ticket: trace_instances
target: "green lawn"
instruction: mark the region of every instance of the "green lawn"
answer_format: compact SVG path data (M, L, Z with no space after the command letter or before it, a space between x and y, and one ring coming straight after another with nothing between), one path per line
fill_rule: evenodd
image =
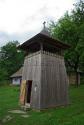
M19 87L11 87L13 86L7 87L0 87L0 121L2 122L2 118L3 119L8 115L10 115L12 118L12 120L10 121L5 122L5 123L0 123L0 125L84 125L84 85L82 85L78 88L74 87L75 86L70 87L70 99L71 105L69 105L66 107L61 107L53 109L50 109L40 112L33 111L31 110L26 113L30 116L27 118L22 118L20 114L12 114L8 112L9 110L14 109L18 109L19 107L18 103L19 95Z

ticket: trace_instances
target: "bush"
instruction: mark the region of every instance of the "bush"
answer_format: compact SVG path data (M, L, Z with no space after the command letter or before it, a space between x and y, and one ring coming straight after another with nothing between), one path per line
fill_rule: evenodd
M84 75L83 73L80 77L80 83L83 84L84 84Z
M11 81L9 80L4 80L0 81L0 86L4 86L12 84L11 83Z

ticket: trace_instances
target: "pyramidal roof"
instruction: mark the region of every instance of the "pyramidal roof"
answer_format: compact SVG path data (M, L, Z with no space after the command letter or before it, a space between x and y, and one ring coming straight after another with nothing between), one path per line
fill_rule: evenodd
M33 43L37 43L38 41L38 44L40 40L41 42L45 41L47 43L51 44L59 48L66 49L71 47L69 45L62 42L58 40L51 37L49 30L45 25L46 22L43 23L44 26L42 30L40 31L42 32L40 32L28 40L26 41L22 44L17 47L19 49L27 50L30 45L33 45Z

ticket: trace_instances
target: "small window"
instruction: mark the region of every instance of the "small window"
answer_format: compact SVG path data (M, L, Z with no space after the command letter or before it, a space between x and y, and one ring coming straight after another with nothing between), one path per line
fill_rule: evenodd
M17 79L19 78L14 78L15 81L19 80Z

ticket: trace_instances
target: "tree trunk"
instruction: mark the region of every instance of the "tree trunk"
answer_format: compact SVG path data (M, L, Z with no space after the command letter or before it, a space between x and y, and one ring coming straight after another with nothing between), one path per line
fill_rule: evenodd
M75 67L74 67L76 74L76 85L78 88L79 84L79 71L78 73L79 65L79 54L77 52L77 58L75 63Z
M78 87L80 84L79 78L79 74L77 70L76 73L76 86Z

